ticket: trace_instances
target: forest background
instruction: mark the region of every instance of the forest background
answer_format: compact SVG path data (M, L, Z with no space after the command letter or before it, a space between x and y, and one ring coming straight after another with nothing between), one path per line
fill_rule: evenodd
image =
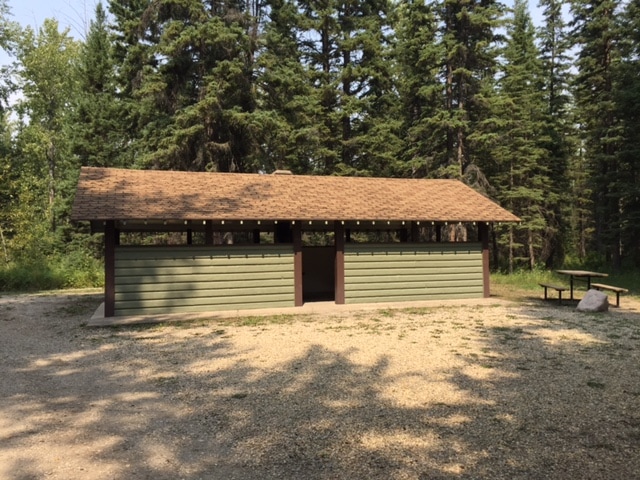
M80 166L267 173L287 168L298 174L346 175L460 179L522 218L521 224L492 226L493 267L509 272L572 264L617 270L640 267L640 35L640 0L539 0L540 26L534 28L526 1L516 0L512 8L491 0L112 0L97 5L85 38L77 40L52 17L36 29L13 22L7 2L0 0L0 45L10 60L0 71L0 289L33 287L35 271L41 285L82 286L101 283L101 238L68 220Z

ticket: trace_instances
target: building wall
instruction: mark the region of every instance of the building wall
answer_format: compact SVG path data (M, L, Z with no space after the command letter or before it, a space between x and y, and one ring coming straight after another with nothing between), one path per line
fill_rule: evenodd
M346 243L345 248L345 300L346 304L381 302L396 302L416 300L471 298L482 298L484 293L483 286L483 269L482 248L480 243L442 243L420 244L405 243L391 244L364 244Z
M141 247L119 246L115 248L115 316L146 314L190 312L294 306L294 273L293 250L291 245L257 245L253 246L203 246Z

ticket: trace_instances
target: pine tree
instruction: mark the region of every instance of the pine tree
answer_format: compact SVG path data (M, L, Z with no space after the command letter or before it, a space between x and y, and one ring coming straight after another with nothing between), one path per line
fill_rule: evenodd
M623 131L619 154L620 170L620 175L616 183L620 198L621 245L624 253L629 259L629 263L636 267L640 266L640 194L638 188L640 181L640 120L638 113L640 106L640 1L632 0L626 5L622 14L621 31L621 62L616 71L616 104L623 126Z
M569 177L578 170L569 168L569 160L574 152L573 129L570 88L571 78L571 59L569 52L571 46L562 12L563 1L558 0L540 0L538 7L542 7L543 23L538 32L544 81L545 100L547 107L547 126L544 136L549 140L544 145L549 154L548 161L551 182L548 189L563 199L550 207L542 254L546 259L545 263L548 268L562 263L570 234L570 219L573 214L578 218L591 215L581 204L584 197L579 194L575 196L569 195L571 183L575 186L580 184L579 179L575 178L570 182ZM574 229L578 232L584 232L584 229Z
M139 103L138 114L139 129L138 150L141 154L137 164L147 167L187 170L246 171L252 168L246 163L255 146L253 138L251 113L255 106L253 87L253 59L254 46L249 35L251 20L243 10L244 2L215 3L208 5L196 0L182 1L167 0L149 5L143 14L143 30L157 32L157 43L149 46L150 58L155 59L138 72L140 83L131 94Z
M496 30L502 18L502 7L500 3L492 0L487 1L465 0L444 0L439 6L442 26L440 34L444 55L441 74L444 85L444 104L435 116L434 127L443 141L442 150L446 153L437 175L463 179L482 174L477 169L482 167L476 160L473 142L468 138L474 131L478 121L486 117L487 100L490 96L485 81L492 78L496 69L498 52L496 48L500 38ZM483 100L478 96L483 89L485 94Z
M296 33L301 27L302 18L294 0L270 0L267 5L268 13L262 37L263 47L258 56L256 72L257 100L256 122L261 124L262 128L258 132L258 141L259 149L255 163L267 172L276 169L289 169L297 173L312 173L314 168L312 160L315 156L321 143L320 130L317 126L320 115L318 99L314 92L309 76L309 72L303 66Z
M154 54L154 47L159 41L159 33L154 23L146 21L153 10L151 5L158 5L152 0L109 0L108 9L113 19L111 26L111 40L113 61L116 66L116 90L119 111L118 120L123 133L122 140L124 147L120 154L121 158L119 162L124 165L131 166L144 154L144 145L140 140L142 135L141 131L144 126L144 122L141 118L142 112L141 103L136 94L141 85L143 71L152 71L157 68L160 58Z
M72 116L73 127L70 133L73 139L72 149L82 166L121 166L119 155L125 147L122 139L126 138L124 125L119 122L121 110L116 96L114 63L112 59L111 46L105 12L100 2L95 8L95 19L91 22L86 40L81 49L78 68L79 93Z
M389 57L389 14L390 6L387 0L369 0L361 2L338 0L325 0L321 2L301 0L298 5L304 17L298 34L303 63L306 67L314 89L319 119L319 136L322 140L314 160L315 170L325 174L337 172L341 174L376 175L386 170L390 161L388 152L398 148L397 137L398 125L385 116L393 102L393 88ZM380 151L381 140L387 148Z
M548 159L548 152L543 146L546 123L546 109L541 86L543 82L542 67L535 41L535 31L525 0L515 0L513 17L507 28L507 41L503 52L504 64L502 75L498 83L502 99L500 110L495 112L499 137L493 152L498 171L494 178L495 185L499 190L499 201L524 220L517 226L509 226L504 240L509 252L509 270L513 271L517 257L526 259L529 267L535 268L547 229L548 208L557 203L557 194L547 189L550 183Z
M597 251L615 267L621 266L621 192L617 185L622 173L619 162L619 156L621 137L621 123L616 109L614 87L614 74L620 59L618 48L619 33L616 20L617 0L574 0L571 5L573 16L573 38L579 49L576 65L578 69L574 88L591 187L595 225L595 246Z
M403 162L399 172L402 176L421 177L432 176L438 165L444 163L440 149L444 143L439 139L438 129L434 127L434 116L442 95L442 86L438 78L439 66L442 53L436 39L437 29L437 21L432 7L423 0L404 0L398 6L396 30L397 38L394 53L395 60L398 67L398 86L403 123L402 132L404 146L403 153Z

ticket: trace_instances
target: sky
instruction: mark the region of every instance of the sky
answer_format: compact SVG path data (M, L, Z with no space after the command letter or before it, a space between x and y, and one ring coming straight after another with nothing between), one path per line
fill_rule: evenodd
M74 38L83 39L93 16L98 0L8 0L8 4L13 14L14 20L24 26L30 25L35 29L41 26L46 18L56 18L61 27L69 27ZM538 0L529 0L531 12L535 23L539 22L540 17L536 7ZM107 0L103 0L103 5L107 8ZM507 5L512 1L506 0Z
M37 30L43 23L46 18L53 18L57 19L61 30L68 27L72 37L80 40L84 39L95 11L98 0L6 0L12 14L12 19L24 27L28 25ZM536 6L539 0L529 0L530 10L535 24L539 24L541 17ZM5 52L0 50L0 66L11 62ZM106 10L108 1L103 0L103 4ZM505 0L506 4L511 5L513 0Z
M24 26L28 25L35 29L39 28L43 23L46 18L56 18L61 28L69 27L71 30L71 35L76 38L83 39L95 12L95 7L98 2L97 0L8 0L7 3L13 16L13 20ZM106 6L106 0L102 2Z

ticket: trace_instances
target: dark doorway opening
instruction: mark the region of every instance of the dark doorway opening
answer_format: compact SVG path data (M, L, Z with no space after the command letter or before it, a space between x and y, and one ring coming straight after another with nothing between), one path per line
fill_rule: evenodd
M326 301L335 301L335 246L305 246L302 248L303 292L303 302Z

